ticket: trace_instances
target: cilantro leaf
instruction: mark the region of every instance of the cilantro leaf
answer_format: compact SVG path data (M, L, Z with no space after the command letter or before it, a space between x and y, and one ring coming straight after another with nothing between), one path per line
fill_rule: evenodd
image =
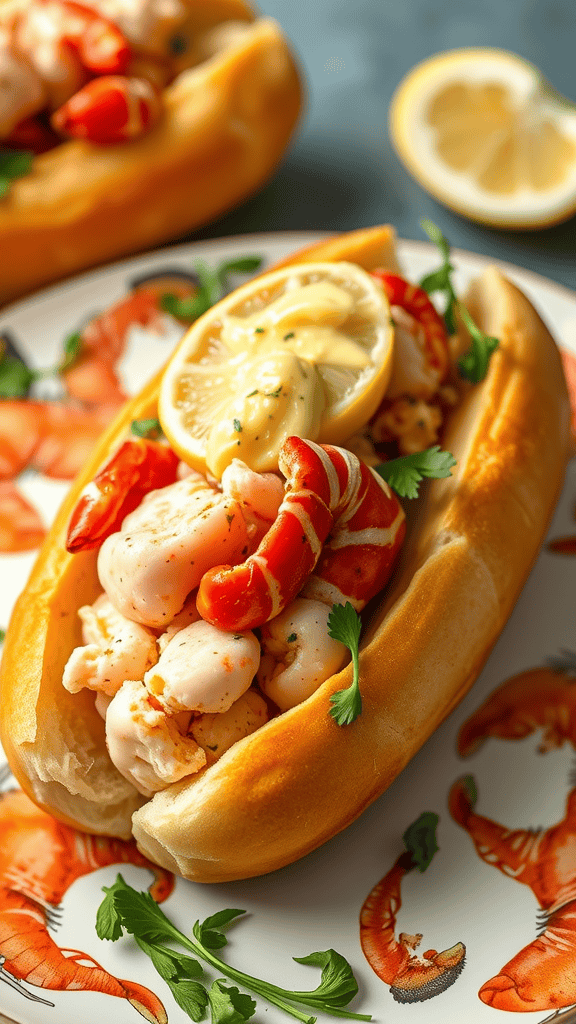
M471 337L471 348L459 359L458 366L460 375L474 384L478 383L484 379L487 373L491 355L499 345L499 339L485 334L477 326L465 307L460 303L459 310L461 318Z
M209 309L224 296L227 286L227 274L232 273L250 273L258 269L262 262L262 258L257 256L248 256L222 262L214 271L203 261L197 261L194 266L199 282L198 290L195 296L187 298L180 298L172 294L164 294L160 300L160 307L178 319L190 322L198 318Z
M345 644L351 652L353 667L353 680L350 686L333 694L330 699L331 705L330 714L340 726L350 724L358 717L362 710L362 702L359 685L359 640L362 626L360 618L349 601L345 605L337 604L333 605L328 620L328 635Z
M6 630L4 628L0 628L0 643L3 643L5 639L6 634Z
M224 947L227 943L227 939L221 929L237 917L244 914L245 910L240 910L228 909L220 912L207 918L203 923L196 922L193 928L193 933L200 943L209 949L219 949Z
M125 882L121 874L118 874L116 880L110 888L104 887L107 899L112 901L115 913L123 928L129 933L150 944L173 940L178 937L178 932L171 924L149 892L139 892L135 890ZM109 934L102 934L98 933L100 938L110 938Z
M149 418L147 419L133 420L130 428L133 435L143 438L156 439L162 434L162 429L158 418Z
M13 356L7 355L0 360L0 399L23 398L27 396L36 377L35 371L31 370L19 359Z
M333 949L315 952L303 957L297 957L293 958L296 962L321 967L322 972L320 985L312 992L299 994L306 995L308 1004L311 1005L311 999L315 997L322 1001L323 1005L329 1005L333 1007L341 1007L347 1005L358 992L358 985L348 961Z
M221 279L230 273L252 273L261 268L263 260L262 256L246 256L221 263L217 271L218 275Z
M428 220L422 220L421 226L430 239L439 249L442 259L442 265L438 270L427 275L420 281L420 286L430 294L436 292L444 292L446 299L444 318L448 334L455 334L457 330L457 314L460 316L471 337L471 348L458 362L459 375L473 383L479 383L486 375L492 353L499 346L499 340L486 334L477 326L464 305L456 296L451 277L454 268L450 261L450 247L448 241L437 226Z
M177 963L179 955L163 946L151 944L136 936L135 941L143 952L151 959L152 963L156 970L165 981L169 982L178 978L179 974ZM202 968L198 965L200 974Z
M203 973L202 968L196 960L162 946L150 944L141 939L136 937L136 941L141 950L149 956L154 967L168 985L176 1002L194 1021L200 1021L204 1018L208 1002L208 994L204 985L193 980Z
M188 1015L193 1021L198 1022L204 1019L209 999L207 990L201 983L187 979L168 982L170 989L175 1000L178 1004Z
M24 176L30 172L34 157L32 152L24 150L0 149L0 198L3 198L7 193L14 179Z
M116 884L115 882L111 887L102 887L106 895L104 899L97 910L96 925L96 931L99 938L105 940L115 941L123 935L122 921L114 902L114 895Z
M58 368L58 372L62 372L69 368L74 362L80 353L82 348L83 342L82 335L80 331L72 333L66 337L63 344L64 352L64 357Z
M160 308L164 311L179 319L192 322L199 317L211 307L205 295L199 291L195 296L188 298L180 298L173 294L167 293L160 297Z
M43 369L30 369L19 356L4 352L0 357L0 399L27 397L33 382L58 375L68 368L75 361L82 345L82 335L77 332L65 338L64 347L64 355L62 359L57 365Z
M470 800L472 807L475 807L478 797L477 789L474 777L473 775L467 775L462 779L462 783Z
M407 850L412 856L415 865L422 873L426 870L439 848L436 839L436 830L438 823L438 815L432 812L423 812L418 819L407 828L403 836L403 840Z
M458 300L452 282L451 274L455 270L450 261L450 247L448 241L437 226L428 220L422 220L421 226L430 239L439 249L442 259L442 264L440 268L421 279L420 287L430 294L441 292L445 293L446 303L444 313L444 321L449 334L455 334L457 329L456 316L456 310L458 306Z
M374 469L400 497L414 498L418 496L419 486L423 478L445 478L451 476L451 469L456 465L456 461L450 452L441 450L437 444L431 448L376 465Z
M222 980L218 978L212 985L208 993L211 1011L212 1024L244 1024L254 1015L256 1008L256 1002L249 996L240 992L237 987L227 987Z
M190 939L176 928L147 892L136 892L119 874L114 884L104 890L106 895L97 917L97 930L100 937L115 940L121 936L124 930L132 934L141 950L147 954L160 974L169 986L175 999L184 1011L195 1021L203 1019L209 1001L213 1024L242 1024L252 1016L255 1008L254 1001L233 986L229 988L221 978L214 982L209 992L200 982L194 980L202 970L196 956L228 978L257 994L303 1024L314 1024L316 1018L298 1008L306 1005L336 1016L368 1021L372 1018L342 1009L358 991L351 969L343 957L331 950L324 953L311 954L300 962L322 966L322 979L318 988L310 992L293 992L244 973L221 960L212 949L226 941L220 930L245 911L231 909L223 910L194 925L194 938ZM194 958L165 946L166 941L178 944L191 952Z

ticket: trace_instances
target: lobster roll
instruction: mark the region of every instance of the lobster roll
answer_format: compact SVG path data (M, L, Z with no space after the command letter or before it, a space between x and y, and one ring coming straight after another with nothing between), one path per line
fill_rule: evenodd
M166 367L118 416L64 502L9 624L1 672L2 742L13 772L31 798L58 818L88 832L135 838L144 856L196 882L219 882L265 874L304 856L344 829L387 787L472 685L512 609L546 533L570 453L570 410L560 357L552 336L526 297L494 267L473 282L463 301L469 322L498 343L479 384L455 379L456 349L466 352L470 337L462 324L451 339L425 292L405 280L396 262L393 229L378 226L321 241L235 291L192 325ZM415 503L398 496L385 465L432 448L435 437L452 457L451 470L427 481ZM159 417L166 439L130 438L131 422ZM201 377L207 403L225 385L230 403L213 414L194 398ZM359 656L337 628L339 614L359 630ZM342 380L353 381L346 404L338 402ZM357 671L361 701L351 701Z
M256 192L273 173L286 150L303 102L300 75L280 26L272 19L260 17L242 0L135 0L0 0L0 157L3 187L0 197L0 240L10 259L4 263L0 284L0 304L90 267L162 243L204 225Z

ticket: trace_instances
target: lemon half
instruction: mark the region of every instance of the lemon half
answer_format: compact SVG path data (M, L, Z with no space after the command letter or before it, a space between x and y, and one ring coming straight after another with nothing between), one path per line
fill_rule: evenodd
M292 433L325 443L341 444L359 430L375 412L385 392L392 368L393 336L389 304L379 283L356 264L328 262L289 266L254 279L215 305L189 329L169 362L162 379L159 401L159 417L163 430L176 452L194 468L219 476L235 456L259 472L277 469L278 452L285 438Z
M532 63L504 50L465 48L437 55L416 66L401 82L392 99L390 111L390 134L399 157L423 188L450 208L474 220L494 226L525 228L546 226L568 218L576 209L576 107L554 90Z

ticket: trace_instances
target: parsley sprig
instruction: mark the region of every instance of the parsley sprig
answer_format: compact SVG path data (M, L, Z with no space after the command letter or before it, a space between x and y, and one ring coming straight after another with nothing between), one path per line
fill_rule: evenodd
M446 300L444 319L448 333L455 334L457 329L457 314L459 314L471 337L471 347L458 362L459 374L472 383L479 383L486 376L491 355L499 345L499 340L484 333L476 324L466 308L456 295L451 278L454 267L450 261L450 245L440 229L430 220L422 220L421 226L430 239L439 249L443 262L439 269L425 276L420 282L420 286L430 294L438 292L444 293Z
M262 263L262 256L247 256L223 262L213 269L203 261L197 261L194 266L194 270L198 277L199 287L197 293L189 298L180 298L173 294L166 293L160 300L161 308L178 319L192 321L199 317L221 299L228 289L228 276L233 273L252 273L259 269Z
M420 484L424 478L445 478L451 476L451 469L457 462L450 452L441 450L441 446L437 445L423 451L404 456L376 465L374 469L400 497L412 499L417 497Z
M16 178L24 176L30 172L34 156L32 152L25 150L16 150L4 148L0 150L0 199L4 197L8 192L12 183Z
M362 625L360 617L349 601L344 604L334 604L328 618L328 635L348 646L351 653L353 669L353 680L349 687L335 692L330 699L331 705L330 714L340 726L351 724L362 712L362 701L359 684L359 642Z
M42 380L60 375L71 366L79 354L82 344L82 338L80 332L76 332L67 336L63 344L63 354L58 363L47 368L37 369L32 369L21 359L4 351L0 356L0 399L8 399L23 398L27 396L33 383Z
M255 993L304 1024L314 1024L316 1018L298 1008L307 1007L339 1017L369 1021L371 1016L351 1013L345 1007L357 993L358 986L349 963L333 949L294 959L299 963L320 967L322 972L319 987L310 991L290 991L244 973L223 961L215 952L227 944L224 928L246 912L236 909L223 910L194 925L193 938L189 938L172 923L148 892L139 892L127 884L119 873L114 884L104 888L105 897L97 912L96 931L100 938L115 941L126 932L133 935L141 950L148 955L157 971L167 983L177 1003L195 1021L203 1020L209 1007L212 1024L243 1024L252 1017L256 1009L256 1002L234 985L228 986L223 978L215 979L209 988L201 981L204 971L199 958L230 980ZM173 949L173 942L185 948L192 956Z

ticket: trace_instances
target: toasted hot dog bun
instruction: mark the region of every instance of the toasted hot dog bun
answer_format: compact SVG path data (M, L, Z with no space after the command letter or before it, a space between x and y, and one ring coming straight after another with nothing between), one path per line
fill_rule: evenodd
M472 285L467 301L472 314L485 331L502 339L484 382L471 389L449 421L444 444L459 461L452 478L432 482L414 520L392 588L375 603L362 644L360 663L363 711L353 724L340 728L330 716L330 695L351 683L351 666L325 682L313 696L236 744L212 767L159 793L147 802L116 772L106 753L103 725L87 692L72 696L61 686L62 670L74 646L81 642L77 607L94 599L99 591L95 551L69 556L64 547L67 522L81 490L128 428L131 420L154 414L159 376L132 402L112 426L69 495L42 550L26 590L17 603L7 637L1 675L2 741L15 775L32 798L56 816L85 830L135 837L143 853L167 868L198 881L225 881L267 873L305 855L348 825L388 786L472 684L506 620L540 546L563 479L569 448L569 404L558 351L547 329L525 296L493 268ZM340 236L295 255L293 261L346 259L371 267L394 264L392 231L384 227Z
M300 78L292 55L279 26L271 19L259 18L240 0L194 0L192 31L203 33L222 22L223 29L216 54L178 75L163 92L163 113L158 125L137 140L103 147L83 140L67 141L34 159L31 173L14 181L6 197L0 200L0 245L11 258L4 260L0 282L0 304L78 271L164 242L211 221L258 190L277 167L292 135L302 103Z

